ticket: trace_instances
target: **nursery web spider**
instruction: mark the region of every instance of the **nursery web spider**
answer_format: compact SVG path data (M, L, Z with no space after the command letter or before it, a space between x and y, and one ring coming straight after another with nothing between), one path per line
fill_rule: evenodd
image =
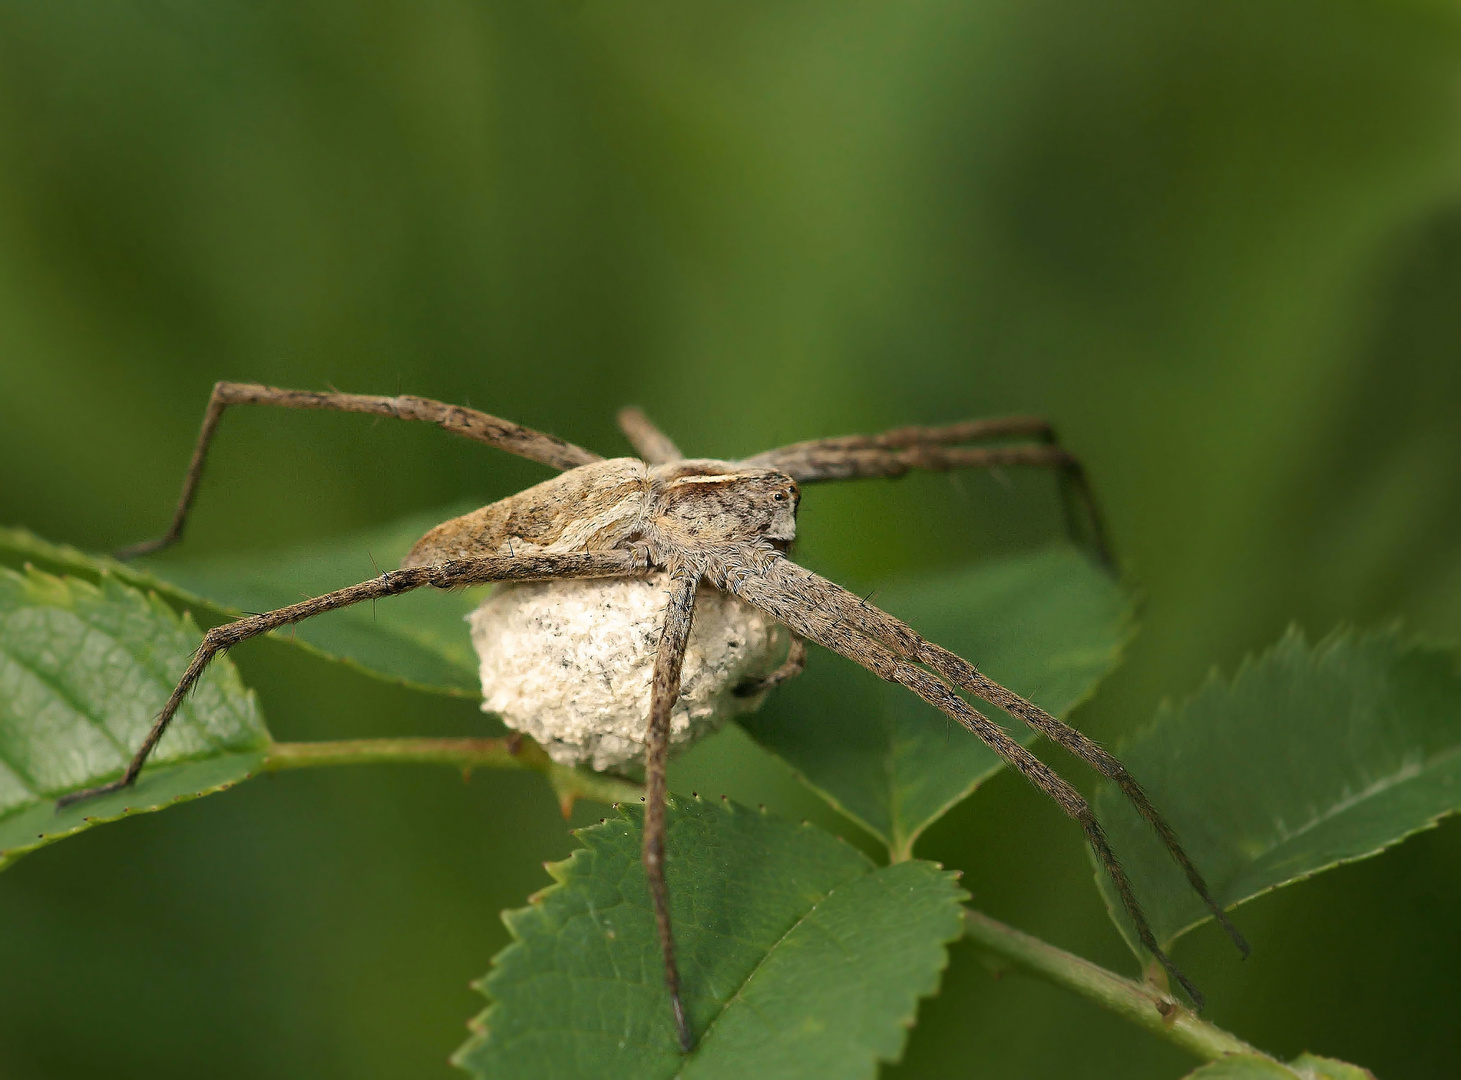
M619 423L640 457L607 459L565 441L477 411L417 397L318 393L222 382L214 388L173 521L165 536L118 553L130 557L164 548L180 538L218 422L228 405L250 404L359 413L431 422L449 431L561 470L561 475L430 530L395 570L338 591L211 628L123 775L111 783L64 797L68 803L132 785L183 699L214 657L245 640L321 613L430 585L442 589L479 583L622 577L668 571L671 586L653 666L645 755L646 799L642 855L663 954L665 979L682 1048L694 1046L681 998L665 877L666 775L671 711L679 695L682 663L702 580L783 622L794 633L791 655L768 684L796 674L805 655L800 638L816 643L908 689L963 725L1076 820L1114 885L1143 945L1200 1006L1201 993L1162 951L1090 805L1072 786L957 693L960 689L998 707L1085 761L1120 788L1153 829L1212 913L1245 955L1248 947L1214 899L1173 832L1123 765L1095 742L979 672L973 664L926 640L901 621L789 559L802 483L899 475L910 471L1033 466L1056 471L1070 528L1108 565L1111 559L1097 507L1078 460L1059 445L1049 424L1037 418L1015 417L796 443L737 461L688 458L638 410L624 409Z

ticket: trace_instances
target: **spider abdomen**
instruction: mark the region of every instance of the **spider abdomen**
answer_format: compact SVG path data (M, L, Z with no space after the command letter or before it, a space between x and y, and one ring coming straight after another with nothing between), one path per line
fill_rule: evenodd
M480 658L484 711L498 713L508 726L529 734L561 765L587 764L598 770L618 769L643 762L653 663L669 589L669 576L663 573L637 578L500 585L470 617L474 645ZM671 714L671 744L678 749L718 729L729 717L758 707L764 695L736 696L736 687L771 673L786 654L790 636L785 627L733 597L707 586L700 591L681 677L681 695Z
M405 567L430 565L451 560L485 556L542 553L554 554L612 549L623 546L628 537L642 530L651 496L647 465L635 459L624 458L596 461L571 470L480 509L438 525L419 540L401 564Z

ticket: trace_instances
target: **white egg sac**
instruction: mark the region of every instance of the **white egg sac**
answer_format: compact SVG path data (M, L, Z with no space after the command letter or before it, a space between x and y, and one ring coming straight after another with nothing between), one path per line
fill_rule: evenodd
M643 763L652 669L668 597L669 576L663 573L642 578L529 583L499 586L469 617L473 642L479 656L484 712L498 713L509 727L531 735L560 765L590 764L595 770L612 770ZM774 671L789 650L789 631L768 616L718 590L705 586L700 589L681 677L681 695L671 715L671 748L681 748L719 728L731 716L757 708L765 695L736 696L736 687Z

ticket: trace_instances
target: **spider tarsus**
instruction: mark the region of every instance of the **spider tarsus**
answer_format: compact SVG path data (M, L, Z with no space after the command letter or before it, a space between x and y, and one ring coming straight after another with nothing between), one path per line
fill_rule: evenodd
M59 811L78 803L122 790L131 785L135 777L124 776L116 781L64 795L57 798L55 808Z
M1205 1008L1206 1001L1205 997L1192 981L1163 954L1157 953L1158 959L1167 973L1180 984L1193 1003L1193 1011L1199 1015Z
M170 546L177 541L178 537L170 534L161 537L127 546L116 550L112 553L112 557L118 561L126 562L138 557L154 553Z
M1242 959L1247 960L1253 951L1250 944L1237 928L1230 922L1225 914L1218 916L1218 923L1225 929L1233 943L1238 949Z
M1202 875L1180 844L1173 830L1157 812L1135 780L1120 762L1101 751L1101 758L1094 763L1103 774L1114 780L1129 800L1148 821L1174 860L1183 871L1190 886L1227 934L1245 960L1251 953L1251 946L1232 922L1210 891Z
M695 1041L688 1024L679 992L677 990L672 992L672 1002L679 1044L682 1053L689 1054L694 1050Z

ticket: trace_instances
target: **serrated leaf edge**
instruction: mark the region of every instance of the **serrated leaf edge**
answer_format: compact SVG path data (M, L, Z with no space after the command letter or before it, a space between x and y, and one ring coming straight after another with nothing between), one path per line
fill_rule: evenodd
M1335 627L1311 647L1303 628L1291 622L1277 642L1262 651L1246 653L1230 677L1225 677L1219 667L1214 665L1197 689L1175 702L1170 698L1163 698L1151 721L1132 732L1118 747L1118 757L1125 744L1154 733L1169 717L1181 713L1202 695L1216 688L1233 689L1240 681L1287 649L1304 648L1314 665L1343 645L1390 637L1401 651L1423 651L1455 656L1454 647L1418 638L1406 644L1400 642L1401 623L1394 621L1368 632L1347 623ZM1224 911L1230 911L1279 889L1308 880L1324 872L1378 856L1415 835L1437 827L1441 821L1461 811L1454 808L1439 813L1371 850L1340 858L1324 866L1275 883L1232 903ZM1149 954L1132 935L1124 909L1115 907L1104 885L1106 873L1087 849L1088 863L1092 866L1098 894L1126 944L1139 959L1146 960ZM1185 935L1213 918L1207 913L1176 929L1162 944L1166 950ZM1445 761L1461 754L1461 748L1427 759L1432 762ZM1384 790L1380 786L1366 791Z
M615 804L613 808L620 816L616 819L606 819L570 832L584 844L563 859L542 864L554 882L529 895L527 906L502 911L500 917L513 940L491 958L488 972L469 983L469 987L489 999L489 1004L466 1022L472 1036L450 1056L449 1063L466 1071L465 1059L490 1038L492 1014L500 1003L491 997L487 983L506 957L524 945L517 922L518 918L538 908L556 892L567 887L576 863L591 855L603 832L610 827L635 826L633 815L636 809L625 804ZM916 1021L917 1002L936 994L949 963L948 945L963 935L961 920L954 933L939 943L944 946L942 964L935 970L930 988L914 993L915 1008L895 1021L901 1026L911 1028ZM765 962L764 956L717 1013L700 1037L702 1043L726 1009ZM712 801L696 794L690 797L702 806L718 802L725 812L733 815L748 810L724 796ZM857 853L868 864L868 870L855 881L889 868L879 867L843 838L827 833L829 838ZM782 940L831 897L839 887L835 887L805 913L765 954L769 957ZM929 863L948 879L958 881L962 872L944 870L941 864ZM958 903L968 899L970 895L960 887ZM802 829L818 829L808 821L799 823ZM671 806L684 796L671 795L668 801ZM755 811L764 817L773 816L763 807ZM901 1056L901 1048L897 1057L876 1060L896 1062Z
M230 684L226 689L237 691L258 719L267 741L263 745L242 749L215 748L213 752L203 751L168 761L162 768L169 770L200 761L214 761L229 757L257 757L257 763L243 776L191 792L181 793L153 806L126 807L114 814L89 817L61 831L37 834L36 842L0 850L0 872L8 868L26 854L97 826L220 792L256 775L264 763L271 740L254 690L244 685L235 666L223 657L214 676ZM144 590L103 571L95 582L71 575L55 575L27 564L22 572L0 565L0 578L9 578L42 600L51 599L48 605L74 610L78 601L107 602L109 589L120 590L126 602L139 601L158 616L199 637L203 636L188 612L178 612L161 600L154 590ZM38 800L0 814L0 821L30 810L54 797L32 791ZM142 661L125 642L118 642L140 665Z

